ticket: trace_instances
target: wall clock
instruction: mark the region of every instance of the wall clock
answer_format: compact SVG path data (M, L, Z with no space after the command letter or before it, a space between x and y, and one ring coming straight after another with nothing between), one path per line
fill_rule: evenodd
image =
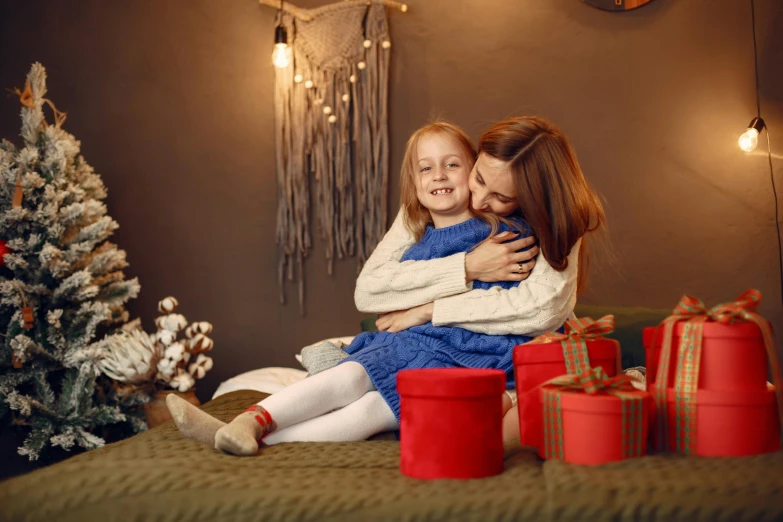
M642 6L650 2L652 0L583 0L588 4L603 10L614 11L622 11L634 9Z

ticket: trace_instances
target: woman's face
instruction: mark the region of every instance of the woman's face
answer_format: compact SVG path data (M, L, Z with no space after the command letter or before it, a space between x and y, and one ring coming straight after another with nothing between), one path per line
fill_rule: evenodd
M508 163L496 159L482 152L479 156L469 176L469 187L471 194L471 205L474 210L480 212L491 212L500 216L506 216L517 210L516 193Z

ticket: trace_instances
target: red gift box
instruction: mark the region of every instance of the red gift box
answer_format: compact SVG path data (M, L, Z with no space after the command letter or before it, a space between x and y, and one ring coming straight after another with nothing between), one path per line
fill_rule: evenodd
M503 461L502 418L503 414L502 397L506 388L506 373L500 370L452 368L399 371L397 378L397 389L400 395L400 431L401 473L407 476L420 479L454 478L461 479L481 478L503 473Z
M770 324L756 312L761 296L757 290L747 290L735 301L706 309L701 300L684 295L672 313L658 329L646 331L645 342L649 362L654 368L654 380L650 387L655 399L655 429L651 432L657 450L713 456L733 456L767 452L769 438L780 438L783 421L783 384L773 335ZM768 363L775 386L768 389L766 380ZM773 424L768 416L771 410L777 419Z
M647 439L651 398L650 393L633 389L629 376L607 377L602 368L595 368L587 375L569 375L554 379L540 388L543 404L544 426L544 457L584 465L595 465L630 458L641 457L647 453Z
M696 401L696 437L694 455L712 457L746 456L774 452L780 449L780 424L778 416L774 386L770 384L765 391L736 391L724 392L708 390L698 390ZM667 389L669 441L676 442L676 421L675 390Z
M763 336L760 327L753 323L722 324L715 322L708 322L703 324L703 335L698 382L698 388L711 390L766 391L768 365ZM663 326L643 328L643 343L645 348L648 390L657 379L657 370L663 338ZM678 323L673 331L672 347L679 347L685 328L685 323ZM675 381L676 364L670 364L668 384Z
M588 369L592 366L602 368L607 375L614 376L621 373L620 345L617 341L601 338L600 334L611 332L614 326L614 316L607 316L596 322L589 318L571 321L566 324L567 334L548 334L523 345L516 346L513 353L516 391L517 389L521 444L539 449L539 454L543 454L543 424L542 407L539 386L553 378L567 374L575 374L581 369ZM571 361L569 342L569 334L571 339L580 339L584 346L585 353L581 356L581 362L577 364ZM585 332L585 328L589 329L593 324L604 324L603 330L591 333Z

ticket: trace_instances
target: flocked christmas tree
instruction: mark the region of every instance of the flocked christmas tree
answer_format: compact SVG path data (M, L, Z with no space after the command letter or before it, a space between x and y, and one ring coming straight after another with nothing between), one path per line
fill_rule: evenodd
M98 370L104 342L127 317L124 305L140 291L137 279L126 280L122 270L127 266L125 252L106 240L119 225L107 214L105 185L80 154L80 142L61 128L64 118L45 97L46 79L44 67L36 62L29 73L24 91L17 91L23 106L21 110L23 147L17 148L5 139L0 145L0 236L9 251L2 258L4 266L0 271L0 335L4 335L0 349L0 421L28 431L19 453L35 460L46 446L94 448L103 445L102 427L122 422L131 422L135 432L145 427L143 421L125 413L144 400L142 394L122 393ZM54 124L47 124L42 106L47 102L55 113Z

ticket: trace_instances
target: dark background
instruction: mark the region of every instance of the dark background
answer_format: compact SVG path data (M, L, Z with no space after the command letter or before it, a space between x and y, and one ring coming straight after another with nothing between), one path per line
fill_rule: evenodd
M577 0L411 0L409 13L391 12L392 64L390 85L391 207L398 205L398 170L405 141L411 132L434 116L460 123L475 138L494 121L514 115L540 115L558 124L572 140L587 178L605 198L617 266L599 262L592 267L590 287L580 303L672 307L684 292L698 296L711 304L731 299L751 286L764 292L763 314L783 328L774 209L764 133L754 154L740 151L736 139L757 111L750 0L658 0L631 12L604 12ZM142 295L128 307L152 331L157 300L169 295L179 298L185 317L214 323L214 368L198 386L199 397L208 400L220 381L247 370L268 366L297 366L294 355L303 346L325 337L354 334L363 315L354 310L353 294L356 265L352 258L335 264L335 276L328 277L320 245L307 264L307 315L300 316L292 287L286 307L278 303L276 275L272 44L275 11L251 0L13 1L0 1L0 88L22 87L31 63L40 60L49 72L49 97L69 115L64 127L81 140L83 153L107 184L109 212L122 226L114 238L129 256L128 275L140 277ZM762 114L769 127L777 172L783 143L783 40L783 4L777 0L756 0ZM19 143L19 104L13 95L0 96L0 135ZM302 7L324 5L323 1L299 0Z

